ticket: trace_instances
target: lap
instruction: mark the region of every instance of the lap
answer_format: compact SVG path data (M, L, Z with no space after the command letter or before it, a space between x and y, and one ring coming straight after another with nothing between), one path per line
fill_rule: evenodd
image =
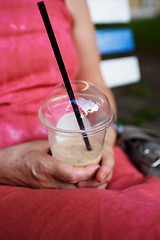
M108 189L104 190L100 189L76 189L68 190L32 189L20 187L0 186L0 239L14 240L25 239L70 239L90 239L94 240L101 239L139 239L143 237L143 239L156 239L160 238L160 228L159 224L160 212L160 180L155 177L143 177L134 167L130 162L125 154L117 146L115 149L115 167L113 177Z

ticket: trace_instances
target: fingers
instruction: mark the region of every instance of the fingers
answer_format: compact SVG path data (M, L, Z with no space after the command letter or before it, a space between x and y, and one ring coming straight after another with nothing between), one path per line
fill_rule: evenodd
M32 184L32 187L42 189L46 188L44 189L75 189L78 187L74 184L71 184L60 181L56 179L48 179L48 178L43 181L36 182L33 186Z
M102 157L102 162L101 166L98 171L96 175L96 180L100 183L101 183L106 179L110 180L110 176L111 177L114 165L114 161L113 152L111 151L105 151L105 152Z
M103 184L98 187L96 188L99 189L106 189L108 184Z
M99 183L96 179L96 178L91 179L87 181L82 181L76 184L77 187L82 188L95 188L102 189L106 189L109 181L110 181L112 176L112 171L109 176L106 178L105 179L103 182Z
M100 167L97 172L96 177L91 179L87 181L82 181L78 183L77 184L78 187L83 188L97 188L102 189L106 188L109 181L111 180L113 171L114 163L113 153L113 149L112 148L107 146L104 150L103 153L102 159L102 163Z
M91 165L84 167L73 167L64 163L63 163L60 161L55 159L56 164L54 170L54 174L56 178L61 180L62 181L67 182L73 184L77 183L78 182L88 180L92 178L96 173L100 166L98 165Z
M28 186L35 188L44 188L63 189L73 189L78 188L72 183L63 181L59 178L56 178L56 174L53 173L56 171L56 165L58 165L60 164L58 160L56 160L52 157L47 154L42 154L37 151L34 150L27 155L29 156L25 156L27 163L31 162L30 163L29 165L26 165L28 170L28 174L25 176L27 176L27 180L26 182ZM25 173L27 172L26 168L25 170ZM28 176L29 174L29 178Z
M101 166L97 165L97 164L84 167L73 167L58 160L48 154L49 146L47 139L45 142L45 140L43 141L36 141L35 146L34 144L34 149L40 152L44 159L40 163L44 162L44 167L46 170L46 174L52 177L53 181L56 180L56 185L60 187L59 188L67 186L67 188L75 188L76 183L78 187L99 188L106 188L107 186L107 182L109 182L111 178L114 164L113 155L113 149L109 147L106 147L103 152L102 161L102 162ZM54 184L50 183L52 184L48 187L54 188ZM95 176L96 174L96 178L94 178ZM68 186L65 184L69 184Z
M96 165L90 165L86 167L73 167L60 161L49 155L45 153L41 153L37 150L33 150L28 154L28 158L31 160L26 162L30 164L27 166L31 169L32 179L33 179L45 187L50 188L54 188L54 183L56 186L56 188L60 188L64 185L65 188L75 188L74 184L80 181L88 180L92 178L96 174L97 170L100 166L95 164ZM70 185L67 186L66 183Z
M77 187L95 188L98 188L103 189L107 187L107 183L111 180L114 163L113 155L113 151L111 147L106 147L103 152L102 161L102 162L101 166L96 164L92 165L89 165L85 167L74 167L64 163L47 154L46 150L49 148L48 141L40 141L35 148L40 147L42 152L41 155L44 159L40 162L42 163L43 161L46 172L47 175L53 177L50 181L51 186L47 186L53 188L54 188L54 184L56 180L56 188L75 188L75 183ZM52 179L53 181L53 186L52 183Z
M42 141L38 141L21 144L14 148L10 149L14 158L12 159L19 159L18 164L19 164L17 169L21 169L16 174L18 177L19 181L18 185L22 185L39 188L56 188L71 189L75 188L84 186L84 187L88 187L105 188L110 175L112 169L113 161L112 157L106 154L105 157L102 157L102 166L95 164L90 165L85 167L73 167L62 162L56 159L48 154L49 146L47 139ZM81 185L74 185L78 183Z

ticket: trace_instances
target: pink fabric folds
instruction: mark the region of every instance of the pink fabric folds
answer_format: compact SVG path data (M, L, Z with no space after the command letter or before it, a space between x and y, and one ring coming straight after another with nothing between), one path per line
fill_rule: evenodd
M27 141L46 138L46 134L45 129L41 125L38 119L38 110L42 102L44 97L52 86L62 81L60 72L57 64L42 20L37 5L37 1L33 0L2 0L0 3L0 17L1 21L0 28L0 105L0 131L1 135L0 140L0 147L5 147ZM76 79L78 68L78 60L72 37L72 19L68 10L63 0L46 0L45 3L60 49L70 79Z
M154 177L143 177L132 165L126 156L119 147L115 147L115 159L116 161L114 175L109 188L104 190L92 189L60 190L40 190L18 187L0 186L0 239L7 240L32 240L36 239L41 240L45 239L50 240L54 239L57 240L73 240L75 239L80 240L84 239L93 240L101 239L102 240L136 240L156 240L160 239L160 225L159 221L160 217L160 182L158 178Z

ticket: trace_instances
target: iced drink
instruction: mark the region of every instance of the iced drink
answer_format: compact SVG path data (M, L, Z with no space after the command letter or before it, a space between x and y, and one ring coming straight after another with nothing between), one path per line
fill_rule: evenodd
M74 139L69 139L60 141L55 144L56 145L51 144L52 147L53 145L53 150L51 147L52 154L58 159L68 164L73 166L77 166L81 167L86 166L90 164L97 164L100 162L101 158L101 147L100 143L91 141L90 142L92 148L93 149L89 151L87 150L85 145L83 139L76 139L72 138Z
M83 81L78 81L74 80L76 81L71 81L72 86L80 113L83 120L84 125L84 129L80 129L72 107L72 105L65 88L62 84L55 86L48 95L45 100L39 111L39 118L42 123L46 128L48 133L48 138L51 150L53 156L57 159L73 166L86 166L90 164L96 164L100 162L101 158L105 135L107 129L113 121L113 113L106 95L102 90L93 84ZM84 137L87 137L89 141L91 146L91 150L87 149L85 144Z

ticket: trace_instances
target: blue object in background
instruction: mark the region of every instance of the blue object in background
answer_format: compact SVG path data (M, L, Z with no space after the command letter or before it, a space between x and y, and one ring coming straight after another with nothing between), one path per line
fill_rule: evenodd
M121 53L134 51L135 49L135 45L133 33L131 29L129 28L124 28L120 29L97 29L96 32L96 36L99 52L102 55L116 54Z

